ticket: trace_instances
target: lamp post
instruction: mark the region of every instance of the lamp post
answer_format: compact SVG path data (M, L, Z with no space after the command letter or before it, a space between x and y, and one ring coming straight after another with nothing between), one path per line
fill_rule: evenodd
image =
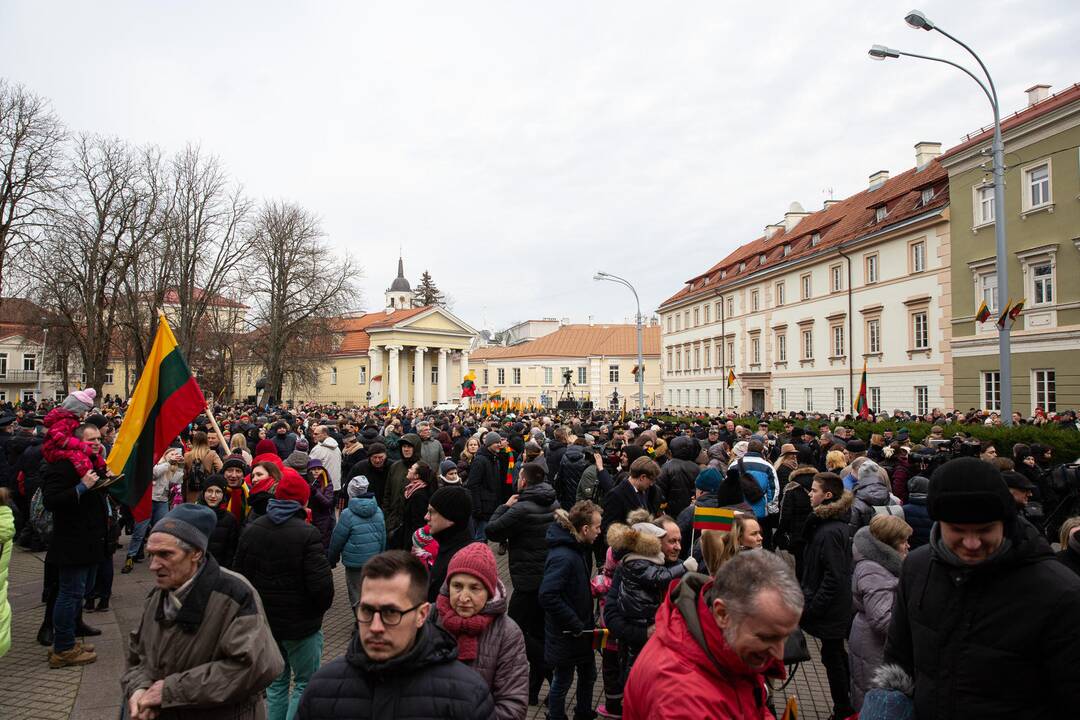
M959 69L974 80L990 101L994 114L992 148L992 162L994 209L994 221L996 248L996 275L998 302L997 311L1002 310L1000 299L1008 296L1008 274L1006 237L1004 221L1004 148L1001 131L999 102L993 80L981 58L966 44L929 20L921 11L913 10L904 18L908 25L915 29L921 29L929 32L935 30L959 45L975 59L985 77L986 83L965 66L946 59L901 51L881 45L873 45L868 54L874 59L881 60L889 58L910 57L943 63ZM1000 407L1003 424L1012 425L1012 388L1010 342L1010 325L1007 320L999 329L998 342L1000 365Z
M645 410L644 393L643 332L643 318L641 313L639 297L633 285L625 279L599 270L592 278L597 281L608 281L621 284L630 289L634 296L637 309L636 316L637 348L637 356L638 370L637 374L638 388L639 412L643 418Z

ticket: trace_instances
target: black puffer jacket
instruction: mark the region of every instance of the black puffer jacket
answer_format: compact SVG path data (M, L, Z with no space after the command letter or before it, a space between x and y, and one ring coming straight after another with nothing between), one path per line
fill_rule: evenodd
M676 518L693 500L695 484L699 469L696 459L700 453L700 445L696 439L686 436L679 436L672 439L669 448L672 457L661 469L657 484L667 503L665 513Z
M217 517L217 524L209 539L208 550L221 567L231 569L237 548L240 534L240 526L233 514L219 506L213 509Z
M568 510L575 504L578 485L586 468L591 461L591 456L586 454L580 445L572 445L567 447L560 463L557 482L554 486L561 506Z
M478 520L488 520L500 504L503 490L500 485L499 468L499 459L485 446L481 446L469 467L467 480L465 484L470 493L472 501L473 517Z
M849 523L853 498L849 491L845 491L841 499L815 507L804 528L805 547L801 583L805 599L804 609L800 624L805 631L820 639L841 639L847 637L852 617L852 583L853 561L851 543L853 531Z
M812 512L809 494L814 476L817 472L816 468L808 466L801 466L791 471L781 502L778 526L777 544L788 551L801 553L805 544L803 529Z
M105 494L103 490L89 490L79 493L77 488L82 482L70 460L61 460L56 462L43 464L41 472L44 508L53 513L54 532L46 558L47 562L62 566L94 565L106 557L107 509Z
M376 662L367 657L358 636L354 634L345 655L320 668L311 678L299 704L297 717L301 720L337 720L341 718L393 718L397 720L426 720L437 718L452 720L487 720L494 712L493 700L485 682L478 673L457 661L457 647L453 637L434 622L427 622L419 631L414 645L402 655L383 662Z
M547 480L553 487L558 488L557 481L563 455L564 455L568 446L565 442L555 440L551 440L548 444L544 454L547 461L549 472Z
M661 551L660 539L646 532L640 532L627 525L616 523L610 528L607 535L607 541L616 557L621 557L618 571L621 575L621 585L617 598L608 597L607 602L617 602L621 613L627 623L647 628L655 622L655 615L672 580L679 578L686 572L686 566L679 562L667 567Z
M1080 678L1075 669L1075 653L1080 644L1080 578L1055 559L1047 543L1028 522L1020 520L1006 525L1011 546L979 565L964 565L943 547L936 526L929 544L910 553L903 566L885 649L885 662L900 665L915 679L914 710L920 719L993 717L1026 719L1072 717L1080 705Z
M547 539L549 550L545 565L544 577L539 590L539 602L545 613L545 663L551 666L563 666L592 660L593 654L590 631L593 627L593 601L591 592L588 547L571 527L566 510L561 509L555 512L556 520L548 527Z
M321 629L323 616L332 604L334 593L333 578L318 529L306 523L303 507L281 524L274 522L275 508L271 505L267 514L248 524L241 535L233 566L234 570L245 576L260 594L273 635L278 641L303 639Z
M554 489L547 482L527 487L520 494L516 503L511 506L503 505L497 508L485 530L488 541L509 544L509 571L515 591L535 591L540 587L548 550L546 538L547 529L554 520L554 512L559 506Z

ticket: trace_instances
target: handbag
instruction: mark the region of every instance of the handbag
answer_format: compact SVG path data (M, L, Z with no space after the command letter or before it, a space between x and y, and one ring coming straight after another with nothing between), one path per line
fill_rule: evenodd
M801 628L796 628L787 638L785 642L783 662L785 666L791 666L810 661L811 657L808 647L805 635Z

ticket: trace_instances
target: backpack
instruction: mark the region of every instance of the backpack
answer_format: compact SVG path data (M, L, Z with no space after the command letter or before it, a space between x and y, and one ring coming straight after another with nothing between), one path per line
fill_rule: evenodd
M40 538L46 544L50 544L52 536L54 524L53 519L53 513L44 507L43 496L43 491L40 486L35 492L31 499L30 506L30 522L34 530Z
M185 490L189 492L201 492L205 485L205 482L208 476L204 465L201 459L193 462L185 478Z
M737 462L737 467L739 475L739 482L744 497L747 502L752 505L758 503L765 495L764 491L754 476L747 472L742 457Z

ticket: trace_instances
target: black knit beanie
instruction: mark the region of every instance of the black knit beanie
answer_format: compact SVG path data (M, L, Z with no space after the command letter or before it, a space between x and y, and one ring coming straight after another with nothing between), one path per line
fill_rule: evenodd
M1016 512L1015 503L998 469L989 463L973 457L961 457L949 461L940 466L931 477L927 499L928 513L933 520L955 523L983 523L1012 520Z
M458 525L467 523L472 513L472 504L469 492L461 486L450 485L439 489L431 496L429 503L439 514Z

